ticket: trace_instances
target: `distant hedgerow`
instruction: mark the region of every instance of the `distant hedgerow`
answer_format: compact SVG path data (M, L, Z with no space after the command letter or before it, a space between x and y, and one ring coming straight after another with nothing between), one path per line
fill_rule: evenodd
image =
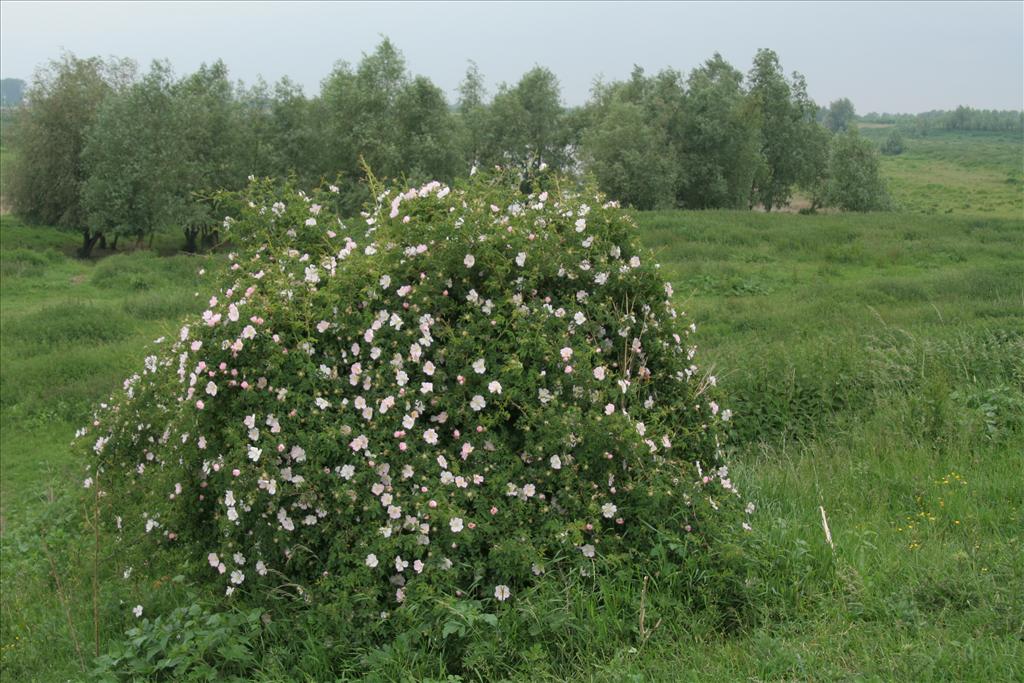
M714 378L698 370L688 337L695 328L671 303L672 291L636 240L633 219L592 191L579 194L563 189L558 178L541 175L527 196L514 178L478 175L456 189L435 182L402 191L371 184L375 202L354 225L341 221L334 187L311 193L257 179L241 194L240 212L224 221L228 237L237 247L224 288L155 352L80 434L92 463L86 485L99 487L107 522L124 548L138 545L152 556L172 551L192 576L220 584L227 596L287 594L343 602L353 632L382 619L420 591L515 603L517 593L551 574L589 573L606 557L642 557L665 538L695 554L707 549L715 528L743 524L744 506L722 458L720 432L731 411L719 408Z

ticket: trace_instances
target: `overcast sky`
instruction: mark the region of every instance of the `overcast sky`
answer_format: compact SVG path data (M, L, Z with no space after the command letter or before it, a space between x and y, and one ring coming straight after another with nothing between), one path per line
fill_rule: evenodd
M476 61L492 93L499 82L514 82L533 65L547 66L558 76L566 105L583 104L595 79L623 80L636 64L651 72L670 67L687 72L717 51L745 73L757 48L768 47L779 53L784 69L805 74L811 96L822 105L841 96L851 97L858 111L916 112L967 105L980 108L1019 109L1024 107L1024 2L796 3L485 2L476 3L152 2L20 2L0 1L0 76L29 79L35 67L67 50L79 56L127 56L146 66L153 58L169 58L179 76L220 57L227 63L233 77L250 83L261 75L270 82L288 74L312 96L337 60L355 63L387 35L404 54L411 72L428 76L452 96L470 58Z

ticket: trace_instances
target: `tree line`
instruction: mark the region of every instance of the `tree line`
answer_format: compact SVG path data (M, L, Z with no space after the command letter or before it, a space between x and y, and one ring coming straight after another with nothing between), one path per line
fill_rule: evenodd
M539 66L489 95L477 66L471 62L453 104L429 78L411 75L400 52L386 38L356 65L338 62L312 98L287 77L272 85L235 83L222 61L177 78L167 62L154 62L144 74L131 60L63 57L38 70L16 114L11 139L15 163L8 193L16 211L28 221L66 227L82 234L81 254L86 257L96 245L120 239L141 242L160 231L181 230L187 251L195 251L214 241L221 217L213 197L216 190L240 188L249 176L291 176L309 186L326 180L338 186L343 207L354 214L366 199L363 164L380 177L419 182L435 178L449 183L475 166L517 167L526 181L542 167L594 178L603 191L634 208L775 209L787 205L797 191L810 199L812 209L829 205L848 210L873 210L889 205L874 146L855 132L853 104L843 99L822 110L808 97L805 79L796 72L787 77L775 52L760 49L746 75L717 54L686 75L670 68L651 75L636 67L628 80L597 84L584 107L563 107L558 82L552 71Z
M976 131L1024 133L1024 111L984 110L961 106L954 110L937 110L916 114L893 114L872 112L862 116L860 120L867 123L895 124L914 134L925 135L933 131Z
M0 108L13 107L21 104L26 86L26 82L20 79L12 78L4 78L0 80Z

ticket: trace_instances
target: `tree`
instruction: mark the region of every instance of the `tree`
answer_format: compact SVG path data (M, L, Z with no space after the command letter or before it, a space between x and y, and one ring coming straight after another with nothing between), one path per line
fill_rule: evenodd
M815 121L805 124L800 149L800 162L796 185L807 197L811 204L810 209L813 211L827 204L830 147L833 135L828 129Z
M261 77L249 88L239 83L235 95L235 101L238 130L238 136L243 142L240 148L236 150L236 165L246 171L246 175L250 174L262 177L273 175L283 176L286 172L278 172L276 165L276 148L272 125L273 94L267 83Z
M82 188L87 176L82 159L87 134L104 102L110 95L123 89L133 78L136 66L129 60L80 59L69 53L38 70L26 94L26 105L18 111L14 147L16 151L10 189L14 210L30 223L53 225L80 232L83 239L78 255L87 258L103 236L102 230L90 226L82 198Z
M90 223L98 232L134 238L139 241L174 223L172 205L187 181L187 173L183 167L185 143L174 117L173 75L167 62L154 62L147 74L116 97L108 98L100 109L87 137L82 157L86 173L82 191L82 201Z
M301 86L285 77L274 85L268 113L268 169L261 173L283 177L293 173L306 184L315 185L319 178L320 169L318 156L322 143L317 137L314 103L304 95Z
M249 160L244 150L251 141L243 139L241 112L223 62L203 66L185 79L176 80L168 63L155 61L146 77L119 96L107 99L89 136L84 157L89 174L83 190L90 219L105 231L132 236L138 240L163 230L180 229L185 237L185 251L194 252L213 241L219 223L210 200L202 199L221 189L235 189L244 184Z
M783 74L776 54L770 50L760 49L756 54L753 68L749 74L750 92L761 112L762 130L761 151L765 161L754 183L754 201L761 202L768 211L787 202L791 194L791 188L796 179L798 165L794 151L798 145L796 122L791 102L791 90Z
M370 198L363 182L362 162L366 163L378 178L452 179L459 164L459 146L456 132L457 124L441 90L424 76L410 77L401 53L386 39L354 69L347 64L339 63L323 83L319 100L311 108L312 123L323 150L314 166L317 175L336 180L345 210L353 214Z
M832 140L829 163L827 200L829 204L838 208L849 211L870 211L888 209L891 203L884 181L881 176L879 158L874 146L870 141L860 136L856 129L851 129L846 132L835 136Z
M894 128L890 133L885 142L881 147L881 154L889 156L893 156L901 154L903 151L903 139L898 129Z
M749 202L751 187L762 162L760 151L760 116L756 107L743 90L743 76L717 53L701 67L693 70L688 78L680 140L681 162L679 197L681 206L688 208L746 208Z
M856 116L854 105L848 98L841 98L830 103L825 118L825 124L827 128L833 132L842 132L847 130L850 126L855 124Z
M454 117L445 99L443 91L425 77L417 76L400 90L395 100L397 145L401 150L401 172L413 183L435 180L451 183L459 169L460 156L457 141ZM400 169L392 169L396 174Z
M461 139L462 159L466 169L479 162L483 151L486 132L487 117L486 91L483 78L475 62L470 61L464 78L458 87L459 97L457 104L458 117Z
M378 45L373 53L364 56L355 70L345 62L338 63L322 85L320 98L315 107L317 135L323 143L316 174L322 177L338 178L343 203L349 213L353 213L370 197L362 183L361 161L365 161L380 178L393 178L404 170L397 100L410 81L402 55L387 38Z
M489 165L499 165L517 168L527 174L545 164L555 169L565 168L569 162L567 133L558 82L552 71L542 67L536 67L526 73L514 87L502 85L492 103L488 113L482 161Z
M583 150L587 168L594 176L603 191L627 205L641 210L673 206L676 183L673 157L665 154L664 133L650 124L641 105L617 99L609 105L607 112L584 133Z
M821 140L816 119L817 107L807 94L805 79L796 72L790 81L783 74L777 55L772 50L760 49L755 57L753 68L749 74L750 94L761 114L761 151L765 162L755 177L751 202L762 204L767 211L788 204L795 185L821 172L821 154L806 145L808 140Z
M664 146L662 153L671 161L675 185L674 196L675 204L679 204L683 199L682 188L686 170L683 163L685 127L685 89L682 74L674 69L664 69L646 79L642 84L634 77L629 90L640 88L643 98L642 102L650 125L661 133ZM640 71L635 68L634 76Z
M595 85L588 105L575 116L581 129L581 156L587 170L594 175L601 189L622 202L638 208L672 207L677 203L680 191L681 160L679 143L682 133L684 91L679 73L670 69L648 77L640 66L635 66L629 80Z
M240 113L225 63L219 60L209 66L204 64L194 73L174 84L170 124L178 139L177 159L171 162L175 173L165 197L167 217L183 231L186 251L192 253L213 241L220 221L213 213L211 202L200 198L221 190L234 190L243 187L249 172L242 151L251 141L242 139Z

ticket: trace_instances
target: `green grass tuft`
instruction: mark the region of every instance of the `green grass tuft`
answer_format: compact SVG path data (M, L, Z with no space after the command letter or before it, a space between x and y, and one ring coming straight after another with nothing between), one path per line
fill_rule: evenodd
M124 339L132 334L132 321L118 310L79 301L62 301L16 319L7 324L6 339L19 343L30 353L48 352L55 346L103 344Z

